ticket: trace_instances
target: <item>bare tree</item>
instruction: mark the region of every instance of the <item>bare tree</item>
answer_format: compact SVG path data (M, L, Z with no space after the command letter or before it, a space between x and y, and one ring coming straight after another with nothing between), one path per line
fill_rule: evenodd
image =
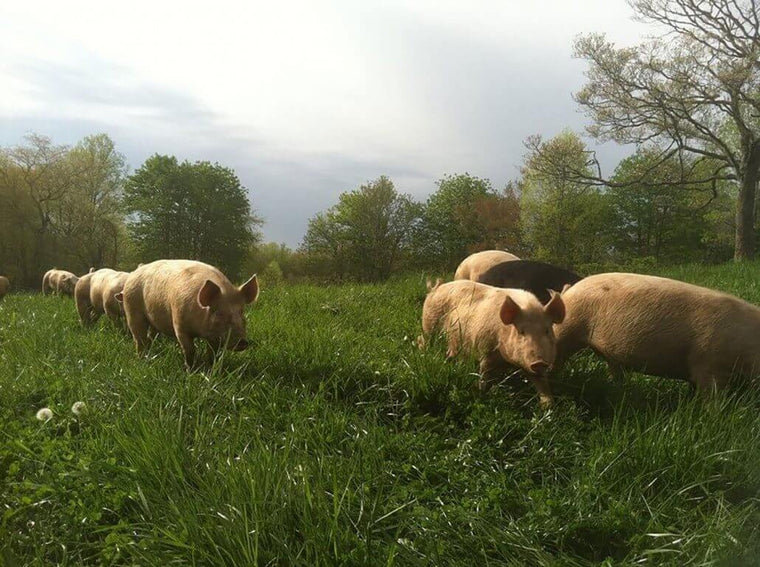
M715 182L733 179L739 186L736 213L735 259L751 259L754 255L755 192L760 174L760 20L755 0L628 0L638 20L653 24L660 33L642 45L630 48L617 48L600 34L582 36L575 41L575 56L589 61L588 82L575 96L595 123L588 130L596 139L638 144L662 144L661 163L689 154L699 159L689 161L691 168L709 169L704 178L695 180L692 171L666 182L675 185L701 183L715 189ZM596 163L596 174L589 181L604 182Z

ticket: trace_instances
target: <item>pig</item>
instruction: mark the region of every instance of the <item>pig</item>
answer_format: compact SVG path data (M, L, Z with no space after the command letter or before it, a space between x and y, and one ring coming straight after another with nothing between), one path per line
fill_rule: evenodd
M477 281L478 277L493 266L502 262L514 261L520 259L516 256L503 250L487 250L472 254L463 260L459 265L455 273L454 280L466 280Z
M58 294L73 296L76 284L79 278L73 273L63 270L54 269L47 271L44 275L42 285L42 294L44 295L49 291Z
M244 307L257 299L259 290L256 274L240 287L235 287L221 271L214 267L197 261L185 260L160 260L140 266L126 278L123 290L117 297L123 304L128 327L133 337L138 355L142 355L148 343L149 328L166 335L175 336L183 352L186 369L191 370L195 365L195 350L194 339L199 338L206 340L214 352L225 346L233 350L242 350L248 347Z
M75 299L78 313L83 326L89 326L96 322L101 315L105 313L114 324L119 324L119 318L122 313L122 307L115 297L123 289L128 273L106 268L95 271L92 271L80 278L75 287Z
M553 326L563 321L565 309L561 294L553 292L551 300L543 307L534 295L524 290L498 288L470 281L458 280L432 286L424 302L422 318L423 333L419 346L424 346L427 337L439 330L446 334L448 346L447 357L454 357L462 350L478 355L480 366L480 390L484 392L488 390L497 376L509 365L516 366L524 371L538 392L541 406L549 406L553 401L547 378L556 356L556 341Z
M7 277L1 276L0 277L0 299L2 299L8 292L10 288L10 283Z
M587 277L575 284L562 294L567 310L566 319L557 329L558 352L557 369L575 352L587 346L606 359L616 379L627 369L655 376L688 380L700 391L710 391L724 387L732 375L750 375L760 373L760 309L736 297L710 289L666 278L628 273L605 273Z
M532 293L545 305L551 298L551 290L561 292L566 285L573 285L583 278L573 272L557 266L541 262L528 260L513 260L496 264L481 274L476 281L488 285L499 287L523 289Z

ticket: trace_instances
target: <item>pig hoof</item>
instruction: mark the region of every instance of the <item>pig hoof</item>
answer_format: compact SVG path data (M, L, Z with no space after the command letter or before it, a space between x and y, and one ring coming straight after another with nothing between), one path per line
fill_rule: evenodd
M539 405L542 409L546 410L551 408L554 402L552 397L544 396L540 396L539 401Z

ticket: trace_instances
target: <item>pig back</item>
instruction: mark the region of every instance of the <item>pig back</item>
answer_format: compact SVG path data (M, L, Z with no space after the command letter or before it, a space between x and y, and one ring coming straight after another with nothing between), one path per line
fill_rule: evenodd
M426 316L448 335L454 332L467 350L483 353L495 349L498 345L499 331L503 326L499 317L500 309L507 294L520 304L526 304L530 301L525 296L531 295L524 291L513 289L508 290L493 287L466 280L456 280L439 286L426 301L424 311ZM429 328L434 327L428 323Z
M102 307L104 293L110 279L116 272L115 270L108 268L105 268L83 275L80 281L86 278L89 279L89 286L90 302L95 306Z
M499 263L518 260L517 256L502 250L487 250L472 254L464 259L459 265L455 273L455 280L467 280L478 281L479 276L493 266Z
M128 276L124 285L124 302L134 302L142 308L151 325L165 334L174 334L174 324L182 325L190 334L200 334L206 317L206 312L197 301L198 293L207 279L219 285L223 292L229 292L233 286L229 281L218 269L204 263L187 260L160 260L140 266Z
M541 262L529 260L514 260L497 263L478 276L477 281L484 284L498 287L523 289L532 293L545 305L551 298L549 290L561 291L566 284L572 285L583 279L577 274L564 268Z
M649 374L686 379L696 360L711 367L722 366L725 359L731 364L750 355L753 350L760 352L760 310L732 296L675 280L646 275L614 273L591 276L578 282L563 295L567 310L566 321L559 326L557 335L559 350L566 352L589 346L607 359L632 369Z

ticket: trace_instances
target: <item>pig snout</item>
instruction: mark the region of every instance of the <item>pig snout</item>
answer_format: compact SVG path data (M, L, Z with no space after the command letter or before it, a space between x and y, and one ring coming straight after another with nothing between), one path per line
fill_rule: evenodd
M542 376L547 374L551 368L550 364L544 361L537 361L529 364L529 371L536 375Z

